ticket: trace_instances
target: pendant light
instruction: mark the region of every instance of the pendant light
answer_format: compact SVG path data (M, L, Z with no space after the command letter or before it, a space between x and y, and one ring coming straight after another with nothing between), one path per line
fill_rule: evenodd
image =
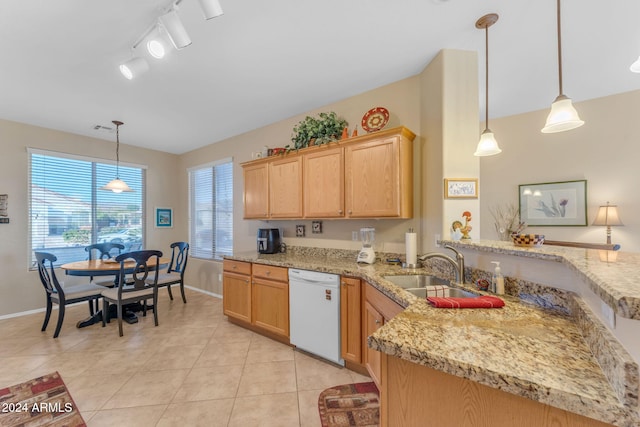
M543 133L555 133L574 129L583 125L585 123L580 118L572 103L571 99L566 96L563 92L562 71L561 36L561 9L560 0L557 0L557 32L558 54L559 88L559 94L551 106L551 110L547 118L545 126L541 131Z
M117 139L116 146L116 178L104 186L99 189L104 190L111 191L115 193L128 192L133 192L133 190L123 181L119 178L119 126L123 125L123 122L115 120L111 122L116 126L116 135Z
M484 16L477 20L475 25L477 29L485 28L485 91L485 129L482 133L475 152L474 156L489 156L498 154L502 152L498 145L493 133L489 128L489 110L488 106L489 92L489 78L488 55L488 28L498 20L499 16L493 13Z

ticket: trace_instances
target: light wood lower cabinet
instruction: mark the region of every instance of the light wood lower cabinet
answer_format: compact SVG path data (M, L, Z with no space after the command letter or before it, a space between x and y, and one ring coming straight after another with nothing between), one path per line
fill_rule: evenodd
M381 353L370 348L367 344L367 337L371 335L378 329L383 326L385 322L391 319L405 309L396 303L366 282L364 286L363 321L363 336L364 364L372 379L380 389L382 385L381 370Z
M223 313L231 318L246 322L251 322L251 263L228 260L224 260L223 265Z
M289 338L289 296L288 273L287 268L253 264L253 275L251 295L252 303L252 324L269 332Z
M340 298L340 314L341 336L341 356L346 361L353 362L358 364L362 364L362 339L361 280L356 278L341 277Z
M424 420L428 420L428 425L447 427L467 426L472 427L539 427L543 426L564 427L606 427L608 424L481 384L385 354L382 358L382 385L379 389L381 394L380 425L384 427L409 427L426 425Z

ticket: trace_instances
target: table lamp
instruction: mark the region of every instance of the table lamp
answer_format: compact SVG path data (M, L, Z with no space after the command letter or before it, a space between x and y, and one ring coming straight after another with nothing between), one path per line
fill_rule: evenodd
M607 226L607 244L611 244L611 226L621 226L623 225L619 217L616 205L611 205L607 202L606 206L600 206L595 220L594 219L593 225L603 226Z

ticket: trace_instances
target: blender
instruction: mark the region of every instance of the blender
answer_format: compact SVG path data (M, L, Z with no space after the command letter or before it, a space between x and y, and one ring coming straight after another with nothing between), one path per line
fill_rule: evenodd
M357 259L357 263L362 263L373 264L375 261L375 253L373 249L373 244L375 240L375 228L361 228L360 232L362 243L362 248L359 253Z

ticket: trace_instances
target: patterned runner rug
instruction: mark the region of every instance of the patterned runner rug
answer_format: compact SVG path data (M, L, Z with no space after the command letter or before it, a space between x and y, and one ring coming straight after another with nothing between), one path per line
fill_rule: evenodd
M0 389L0 426L15 427L21 426L74 427L86 426L84 421L58 372L56 372L19 384Z
M379 393L377 388L373 382L342 385L329 388L320 393L318 403L320 416L323 427L350 427L379 426Z

